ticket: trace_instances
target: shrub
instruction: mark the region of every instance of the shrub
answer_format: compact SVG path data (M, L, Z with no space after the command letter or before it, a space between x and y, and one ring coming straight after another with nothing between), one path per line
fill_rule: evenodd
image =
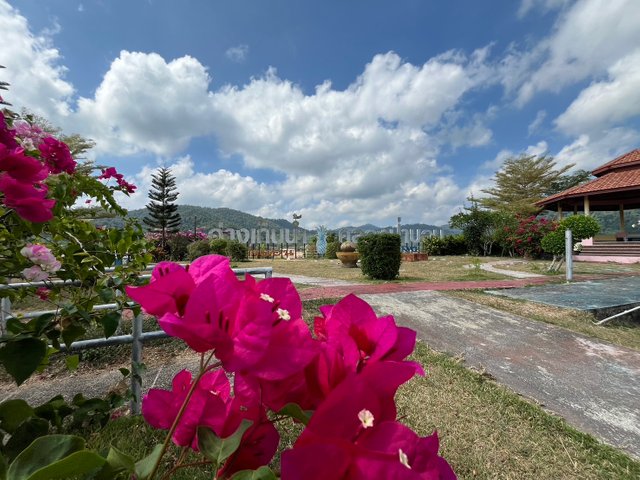
M572 215L561 220L559 227L563 232L567 229L571 229L574 243L578 242L585 239L590 238L598 234L600 230L600 226L598 222L595 218L588 215Z
M227 239L221 238L212 239L209 243L210 249L210 254L227 255L227 247L230 241Z
M541 242L542 249L546 252L557 256L565 255L565 231L569 228L572 232L573 247L582 240L592 237L600 231L600 226L597 220L593 217L582 215L573 215L563 219L558 225L556 230L550 232L545 235Z
M179 261L186 260L188 256L188 248L191 242L190 238L177 234L171 234L167 239L166 245L166 249L168 250L170 259L174 261Z
M229 256L232 261L243 261L247 259L248 255L248 247L243 243L237 240L233 240L228 242L226 251L226 255Z
M519 218L517 227L508 238L509 243L516 253L522 256L532 258L539 258L543 252L541 244L543 237L556 228L556 224L544 218L540 218L533 216L525 218Z
M465 237L462 235L449 235L442 238L435 236L423 237L421 244L422 251L432 256L447 255L462 255L467 253L467 245Z
M202 256L207 255L211 253L210 245L208 240L199 240L189 244L187 249L188 251L188 260L192 261Z
M338 241L331 241L333 242L328 242L326 247L325 258L331 259L335 259L337 258L336 253L340 248L341 243Z
M380 279L389 280L398 277L401 260L401 240L400 235L388 233L377 233L363 236L358 238L358 250L360 254L361 268L364 274L374 279Z

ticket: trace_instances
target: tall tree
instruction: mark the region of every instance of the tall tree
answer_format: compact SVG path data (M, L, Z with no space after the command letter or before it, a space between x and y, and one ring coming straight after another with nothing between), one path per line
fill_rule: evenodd
M523 155L512 157L506 160L502 167L494 176L495 187L482 190L488 197L478 199L479 205L488 209L526 215L537 214L539 210L534 203L549 195L566 172L575 165L571 164L556 170L556 163L552 157L547 156Z
M152 174L152 187L148 194L150 201L146 206L149 216L143 218L143 222L150 227L152 231L161 233L161 248L165 248L167 234L177 232L181 222L180 214L177 211L177 205L174 203L179 195L176 185L175 178L172 174L170 169L161 167L156 174Z

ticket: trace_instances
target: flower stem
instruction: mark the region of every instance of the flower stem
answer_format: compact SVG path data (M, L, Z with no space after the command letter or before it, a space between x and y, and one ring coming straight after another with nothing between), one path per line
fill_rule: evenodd
M207 370L207 366L214 354L213 350L204 362L204 353L201 354L200 370L193 382L168 432L163 444L161 452L154 465L152 472L148 478L153 479L158 470L161 459L165 454L172 436L175 431L180 420L185 411L190 399L192 396L196 388L199 381L206 372Z

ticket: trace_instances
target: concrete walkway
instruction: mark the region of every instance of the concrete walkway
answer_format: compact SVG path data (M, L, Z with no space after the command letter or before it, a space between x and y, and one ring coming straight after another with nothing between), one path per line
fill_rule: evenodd
M479 266L483 270L494 273L501 274L515 278L538 278L545 276L541 274L532 273L528 272L504 269L498 268L501 266L507 266L517 264L524 264L528 262L519 260L507 260L503 261L484 263Z
M436 350L463 356L468 366L484 369L500 383L523 395L540 403L547 409L565 418L569 424L635 456L640 458L640 352L606 343L554 326L530 320L459 299L454 299L432 291L416 291L362 296L380 315L393 313L398 323L417 330L420 338Z

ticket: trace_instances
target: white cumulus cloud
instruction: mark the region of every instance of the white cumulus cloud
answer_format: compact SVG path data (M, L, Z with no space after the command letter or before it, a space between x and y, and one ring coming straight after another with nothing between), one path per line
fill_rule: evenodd
M585 88L564 112L555 121L556 125L564 132L578 135L584 132L593 132L612 126L618 125L628 119L640 116L640 48L633 53L616 62L608 71L609 75L607 80L592 83L589 87Z
M249 46L245 44L242 44L228 48L225 52L225 56L230 60L237 63L241 63L246 60L249 53Z

